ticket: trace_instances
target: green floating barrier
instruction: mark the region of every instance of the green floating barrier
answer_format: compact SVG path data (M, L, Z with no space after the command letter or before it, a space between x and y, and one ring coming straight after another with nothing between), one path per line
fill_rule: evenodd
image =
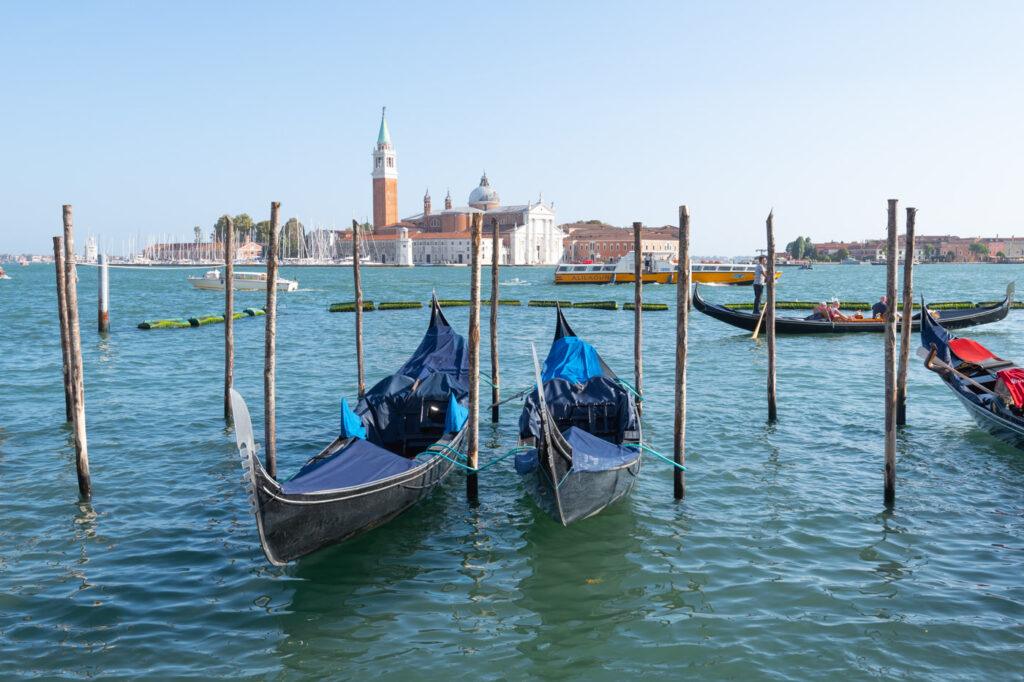
M246 308L242 311L247 315L252 316L260 316L265 315L265 310L258 308Z
M618 310L618 303L615 301L592 301L588 302L578 302L572 304L572 308L587 308L591 309L614 310Z
M641 303L641 311L659 311L668 310L669 308L668 304L658 303ZM623 309L628 310L635 310L635 302L628 302L623 304Z
M329 312L355 312L355 302L348 302L346 303L334 303L329 305ZM363 301L362 309L364 312L376 310L373 301Z
M499 305L514 306L522 306L521 301L517 300L505 299L499 299L498 302ZM485 304L490 306L490 300Z
M530 307L556 307L559 303L558 301L538 300L529 300L527 305ZM563 302L563 305L567 307L572 307L572 303L568 302Z
M223 315L206 315L204 316L199 316L188 318L192 326L201 326L213 323L223 323L225 319Z
M405 309L416 308L422 308L424 303L417 301L412 302L381 302L376 309L381 310Z
M193 326L188 319L180 318L175 319L155 320L150 320L144 321L138 325L138 329L182 328Z
M470 300L449 299L442 299L437 301L440 307L459 307L470 306Z

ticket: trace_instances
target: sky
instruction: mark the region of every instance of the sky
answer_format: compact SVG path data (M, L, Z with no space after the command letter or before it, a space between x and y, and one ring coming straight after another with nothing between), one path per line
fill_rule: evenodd
M120 255L125 241L152 235L191 238L197 224L208 234L219 215L247 213L257 221L268 218L270 202L280 201L282 221L295 215L307 226L342 227L372 215L371 160L383 105L397 155L399 215L418 214L428 188L437 208L448 190L462 206L484 170L505 204L553 201L559 223L595 219L622 226L678 224L678 206L689 206L693 254L749 255L765 245L765 218L773 209L777 247L802 235L822 242L884 237L887 199L899 199L902 230L904 206L917 207L917 234L1024 237L1021 197L1024 177L1024 2L873 1L477 2L63 2L0 0L0 200L0 253L47 253L61 228L61 204L73 204L77 243L94 234L108 252Z

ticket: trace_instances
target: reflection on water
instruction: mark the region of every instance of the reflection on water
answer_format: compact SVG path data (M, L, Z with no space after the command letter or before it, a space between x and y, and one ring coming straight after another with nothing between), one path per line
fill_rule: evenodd
M189 287L180 272L118 270L111 275L112 332L104 339L82 324L93 501L78 501L71 430L65 423L51 269L25 268L4 308L6 327L0 345L0 670L9 676L344 678L368 677L599 678L673 677L816 679L824 676L1005 679L1016 674L1024 612L1021 579L1024 454L984 435L932 374L911 362L907 427L898 433L897 506L882 513L882 337L778 339L778 423L766 424L764 344L696 312L690 319L686 499L674 501L670 467L650 459L628 500L565 529L536 509L507 460L480 473L480 503L466 503L464 476L455 474L427 501L382 528L279 569L266 564L242 489L232 429L223 420L223 327L139 331L139 320L216 312L224 299ZM280 297L277 382L278 468L291 473L335 434L339 399L355 396L352 317L326 313L327 302L352 298L351 270L313 267L300 272L305 290ZM645 314L645 437L660 452L671 452L673 315ZM504 397L534 382L529 343L550 340L552 311L524 306L499 308ZM367 300L426 300L433 288L441 298L466 298L468 268L371 268L363 274ZM421 309L364 315L369 384L406 359L426 322ZM846 300L868 300L883 286L883 268L824 268L782 276L779 298L815 300L837 290ZM994 298L992 280L1013 275L1011 266L926 266L914 275L920 292L981 301ZM569 322L622 374L633 364L631 313L572 309ZM253 430L262 436L263 321L252 317L235 324L236 386L253 406ZM630 287L552 286L552 269L515 268L502 273L503 298L520 287L535 299L631 301ZM515 445L520 401L503 405L497 426L483 414L481 462L491 462ZM1024 331L1024 312L983 329L990 347L1009 347ZM649 287L650 301L676 304L674 287ZM750 292L717 288L715 301L749 300ZM460 330L468 324L468 310L450 307L445 315ZM94 271L82 271L82 301L95 286Z

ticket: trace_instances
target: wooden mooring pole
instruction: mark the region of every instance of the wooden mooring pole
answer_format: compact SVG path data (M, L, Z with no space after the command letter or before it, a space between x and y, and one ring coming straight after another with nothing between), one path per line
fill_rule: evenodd
M642 222L633 222L634 240L634 276L635 280L634 301L635 305L634 316L634 376L636 393L642 397L642 283L642 242L641 238ZM642 412L642 402L638 399L637 406L638 414Z
M277 270L280 202L272 202L268 243L267 266L267 286L265 334L265 362L264 373L266 470L270 476L276 478L275 368L276 338L277 283Z
M906 212L906 226L903 291L903 301L902 320L906 322L901 325L900 343L896 391L896 426L906 425L907 380L910 344L912 333L910 321L913 315L913 267L915 244L915 230L916 208L907 207Z
M491 280L490 341L491 354L492 408L491 420L496 424L499 420L499 406L500 394L498 340L497 324L499 301L499 258L500 250L499 227L497 218L492 218L492 257Z
M110 329L109 314L109 269L108 258L106 254L101 254L99 258L98 281L98 330L100 334L108 334Z
M773 422L777 420L776 369L775 300L775 248L773 224L773 210L771 210L766 221L767 239L767 252L765 319L768 359L767 393L768 405L768 420Z
M230 390L233 386L233 350L234 345L233 332L233 284L234 262L234 234L233 219L229 216L225 216L226 222L227 236L225 241L225 351L224 396L224 419L232 419L230 396Z
M360 275L360 228L358 222L353 218L352 223L354 292L355 300L354 306L355 320L355 342L357 366L357 395L360 399L364 397L365 389L362 334L362 314L363 300Z
M77 273L75 260L72 215L72 205L63 205L63 215L66 307L68 315L68 330L72 395L72 420L75 440L76 458L76 467L80 496L91 500L91 482L88 458L84 393L84 383L77 295Z
M885 447L884 500L885 506L892 506L895 501L896 432L895 423L896 343L895 334L897 271L897 200L891 198L888 202L888 233L886 270L887 276L885 325L884 338L885 416L885 430L884 441Z
M467 445L467 463L471 470L467 478L467 499L472 500L478 499L478 477L474 470L478 467L479 433L479 357L480 335L480 289L481 275L480 252L482 237L482 219L479 213L472 216L471 264L468 365L469 369L468 385L469 391L469 418Z
M689 256L689 216L687 206L679 206L679 227L677 277L677 301L675 375L675 399L673 460L679 467L673 467L674 488L674 499L681 499L685 494L685 470L678 468L685 465L686 394L687 331L688 313L687 302L689 298L690 277Z
M53 238L54 261L56 274L56 279L62 360L62 371L64 387L66 414L66 422L71 422L73 418L73 406L70 349L70 343L68 331L68 314L66 300L64 259L63 248L63 238L58 236Z

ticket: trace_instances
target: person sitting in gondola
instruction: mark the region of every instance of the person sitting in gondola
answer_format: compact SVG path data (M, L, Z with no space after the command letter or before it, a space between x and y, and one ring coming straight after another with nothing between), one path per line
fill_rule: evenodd
M849 321L851 318L840 312L840 303L837 298L833 298L831 304L828 309L828 312L831 322L843 321Z
M804 319L806 320L811 321L830 321L830 317L828 304L824 301L821 301L814 309L812 314Z

